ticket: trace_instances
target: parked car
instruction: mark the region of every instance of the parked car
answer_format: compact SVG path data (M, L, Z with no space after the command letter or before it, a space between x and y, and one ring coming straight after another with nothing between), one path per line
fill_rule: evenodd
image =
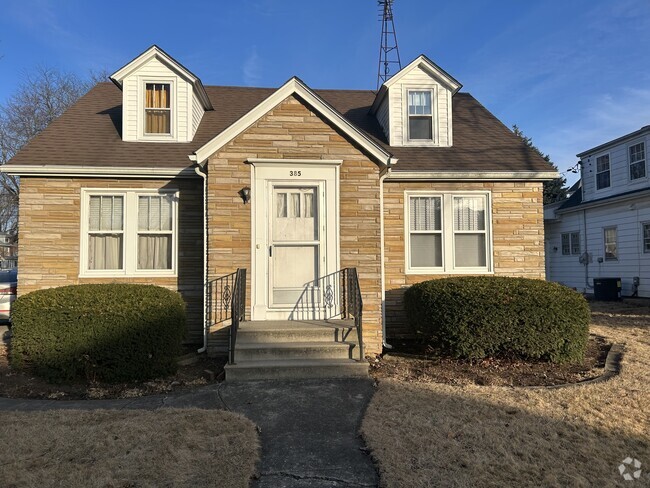
M8 270L0 270L0 321L10 321L11 307L16 298L17 282L17 270L16 268Z

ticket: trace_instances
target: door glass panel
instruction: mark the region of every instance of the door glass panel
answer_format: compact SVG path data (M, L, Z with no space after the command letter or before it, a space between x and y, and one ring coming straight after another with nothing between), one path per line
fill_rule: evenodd
M306 285L317 279L318 275L318 254L316 245L300 246L289 246L275 245L273 251L273 304L295 304L299 299Z
M275 197L276 207L275 218L273 224L273 242L286 241L311 241L318 240L318 224L316 216L318 213L314 207L315 202L316 188L291 188L275 189Z

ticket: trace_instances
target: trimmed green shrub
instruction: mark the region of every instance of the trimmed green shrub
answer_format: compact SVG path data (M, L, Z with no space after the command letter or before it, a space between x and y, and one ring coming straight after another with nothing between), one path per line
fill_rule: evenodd
M13 303L12 320L11 364L18 368L30 366L35 374L54 382L69 381L81 378L111 382L148 379L174 373L177 367L176 359L181 353L181 343L186 330L185 303L178 293L154 285L114 284L86 284L39 290L20 297Z
M486 276L475 277L469 276L431 280L414 285L407 290L405 296L405 306L410 323L420 337L429 344L457 358L476 359L499 356L516 356L528 359L544 359L556 362L579 361L583 359L587 343L590 312L587 302L581 294L560 284L533 279Z

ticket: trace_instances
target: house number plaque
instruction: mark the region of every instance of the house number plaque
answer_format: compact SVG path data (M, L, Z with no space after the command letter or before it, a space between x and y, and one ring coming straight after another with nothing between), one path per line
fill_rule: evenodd
M290 170L289 175L289 176L294 177L300 177L301 175L301 171L299 170Z

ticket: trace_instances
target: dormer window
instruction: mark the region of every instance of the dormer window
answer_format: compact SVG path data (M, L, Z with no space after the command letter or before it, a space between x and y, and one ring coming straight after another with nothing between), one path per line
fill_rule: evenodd
M171 85L168 83L146 83L145 112L145 134L171 134L171 105L170 101L171 95Z
M433 141L433 123L432 94L432 90L408 90L408 139L412 141Z

